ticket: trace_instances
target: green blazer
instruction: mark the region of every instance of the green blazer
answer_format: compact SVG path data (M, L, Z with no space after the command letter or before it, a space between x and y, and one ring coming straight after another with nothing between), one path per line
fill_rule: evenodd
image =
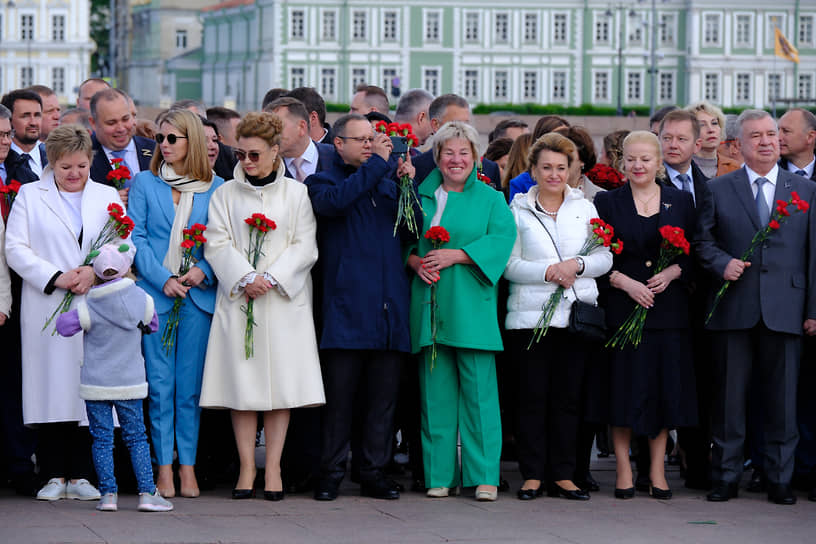
M509 259L516 237L515 221L502 193L477 180L474 167L462 193L449 192L446 205L439 224L450 233L450 241L442 246L443 249L463 249L476 265L457 264L441 271L437 287L438 319L437 343L453 347L497 351L503 350L497 317L497 284ZM412 280L410 318L412 349L414 353L431 344L430 297L431 287L415 275ZM434 247L423 235L436 212L437 204L434 193L442 181L441 172L435 168L419 187L418 191L426 220L423 234L411 250L421 257Z

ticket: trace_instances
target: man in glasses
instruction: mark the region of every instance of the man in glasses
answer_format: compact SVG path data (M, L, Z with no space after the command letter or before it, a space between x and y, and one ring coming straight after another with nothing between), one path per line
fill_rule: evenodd
M409 300L409 279L403 264L401 237L408 238L408 233L394 234L398 193L397 179L404 174L413 177L415 172L411 163L391 158L392 143L388 136L374 132L368 120L360 114L349 114L338 119L334 126L335 155L329 169L309 176L306 183L318 223L318 232L322 330L320 336L321 362L327 403L323 414L320 477L314 493L315 500L334 500L345 473L354 415L361 418L360 478L362 495L382 499L399 499L398 485L384 477L384 468L391 458L394 411L398 394L401 365L410 350L408 322Z
M115 158L123 158L123 164L130 170L131 179L142 170L148 169L156 145L153 140L132 135L134 121L128 95L120 89L103 89L92 96L90 103L91 125L94 132L92 137L94 156L90 171L90 178L94 181L109 185L113 184L107 180L107 175L111 170L111 160ZM130 182L126 182L125 188L118 190L122 201L126 205Z

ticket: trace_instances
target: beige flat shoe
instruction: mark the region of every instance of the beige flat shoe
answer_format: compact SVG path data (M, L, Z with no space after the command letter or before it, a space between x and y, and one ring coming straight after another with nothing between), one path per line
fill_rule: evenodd
M431 488L427 489L426 494L427 497L435 498L439 498L448 497L450 494L450 489L447 487L437 487L435 488Z
M481 490L477 489L475 493L475 499L478 501L496 501L498 498L498 489L488 490Z

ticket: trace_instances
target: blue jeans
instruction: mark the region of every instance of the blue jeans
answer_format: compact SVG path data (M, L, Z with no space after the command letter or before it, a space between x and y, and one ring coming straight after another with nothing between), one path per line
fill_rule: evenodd
M89 422L89 430L93 438L92 453L94 463L99 481L100 494L117 493L117 487L114 473L113 452L113 426L112 408L115 408L122 432L122 437L131 455L131 460L139 492L153 493L155 489L149 448L144 425L141 399L131 400L112 400L94 401L86 400L86 410Z

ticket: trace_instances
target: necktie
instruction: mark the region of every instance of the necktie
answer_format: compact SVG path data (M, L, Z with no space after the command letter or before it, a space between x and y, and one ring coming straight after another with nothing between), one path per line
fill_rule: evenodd
M31 156L27 153L23 153L19 155L19 158L20 164L23 164L30 168L30 167L29 161L31 161Z
M806 178L808 177L806 172L803 170L800 169L796 171L795 174Z
M292 162L294 169L294 173L297 180L301 182L305 180L306 176L301 167L305 160L301 157L296 157Z
M770 211L763 192L763 185L769 181L765 177L760 177L755 180L757 187L756 201L757 209L760 221L760 225L764 226L769 223L770 215Z
M125 158L127 153L127 150L121 150L117 151L112 151L112 155L116 158L122 159L122 163L131 172L131 176L133 174L133 170L127 162Z
M677 174L676 178L681 184L682 190L691 194L694 200L694 195L692 189L691 180L687 174Z

